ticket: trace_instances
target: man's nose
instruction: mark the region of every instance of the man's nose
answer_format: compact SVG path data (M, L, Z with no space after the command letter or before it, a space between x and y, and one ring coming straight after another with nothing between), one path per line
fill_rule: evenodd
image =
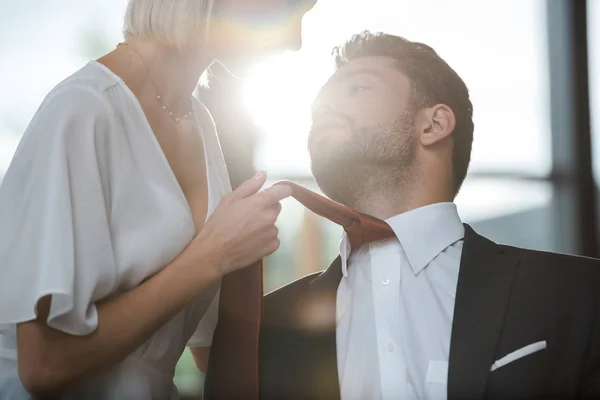
M338 119L342 119L340 111L331 104L323 103L318 103L312 106L311 115L313 123L317 122L318 123L323 122L329 120Z

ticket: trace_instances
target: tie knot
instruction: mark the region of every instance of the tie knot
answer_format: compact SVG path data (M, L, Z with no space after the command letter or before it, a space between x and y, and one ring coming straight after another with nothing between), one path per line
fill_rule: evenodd
M348 236L352 248L357 249L364 244L387 239L395 236L395 234L391 227L384 221L366 214L356 212L358 218L354 220L350 226L344 226L344 229Z

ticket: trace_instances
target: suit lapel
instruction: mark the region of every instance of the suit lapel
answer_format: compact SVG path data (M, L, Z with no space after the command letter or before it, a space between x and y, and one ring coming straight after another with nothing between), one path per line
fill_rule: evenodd
M336 353L336 304L337 288L341 279L341 263L339 256L326 271L299 280L290 285L289 290L279 290L267 295L261 328L260 360L261 398L266 399L288 398L293 399L335 400L340 398Z
M518 262L517 258L502 247L476 234L467 224L466 227L456 297L449 357L448 388L448 400L454 400L468 398L483 398L487 380L494 357L509 300L516 268Z
M327 269L320 274L313 280L311 281L310 286L312 292L327 291L336 291L336 292L342 278L341 261L341 257L338 256Z
M306 334L304 338L306 346L302 346L307 352L306 356L312 366L311 377L306 381L309 386L309 394L306 398L331 400L340 399L340 392L337 363L336 344L336 307L337 289L342 277L340 256L333 261L328 269L321 274L310 283L309 296L317 301L319 311L323 313L320 323L327 327L318 333Z

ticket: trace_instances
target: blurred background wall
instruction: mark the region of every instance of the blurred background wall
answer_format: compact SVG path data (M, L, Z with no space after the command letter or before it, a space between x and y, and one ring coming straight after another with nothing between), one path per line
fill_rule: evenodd
M317 190L310 173L306 144L311 100L332 71L331 49L360 30L385 31L429 44L461 75L470 89L475 112L475 138L470 173L456 202L463 220L497 242L531 248L598 257L597 179L600 169L600 0L321 0L304 20L303 50L247 67L253 69L249 79L241 81L216 68L209 89L199 88L197 95L213 111L234 187L258 169L267 169L271 182L286 177ZM53 86L89 61L111 50L122 38L120 30L126 0L0 0L0 179L8 167L21 135L45 95ZM337 254L340 229L306 211L292 200L285 200L279 224L283 246L266 261L265 286L269 291L309 272L324 269ZM183 394L197 393L203 382L187 352L178 365L176 381Z

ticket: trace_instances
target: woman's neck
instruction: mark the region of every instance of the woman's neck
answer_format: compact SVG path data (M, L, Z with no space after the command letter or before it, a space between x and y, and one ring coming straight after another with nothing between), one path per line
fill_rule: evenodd
M202 56L199 51L195 54L190 53L184 54L173 48L154 41L145 41L134 37L128 39L117 50L128 64L137 70L138 74L134 79L142 94L149 96L160 96L161 103L165 105L174 112L185 113L189 108L189 100L198 84L200 77L209 66L212 61L211 57Z

